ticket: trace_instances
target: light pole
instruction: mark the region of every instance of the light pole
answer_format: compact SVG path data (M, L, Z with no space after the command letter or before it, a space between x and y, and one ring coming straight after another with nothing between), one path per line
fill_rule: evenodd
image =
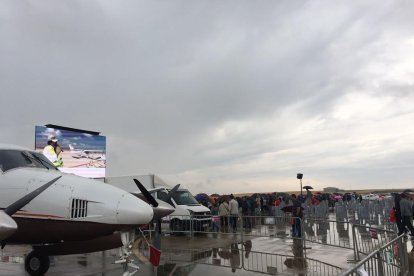
M303 196L302 187L302 182L303 174L301 173L297 173L297 179L301 180L300 181L300 186L301 196Z

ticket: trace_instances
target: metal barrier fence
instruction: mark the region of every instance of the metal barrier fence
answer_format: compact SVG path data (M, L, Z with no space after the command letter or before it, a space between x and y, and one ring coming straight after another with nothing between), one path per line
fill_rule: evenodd
M343 248L352 249L354 248L352 230L352 226L349 222L345 221L340 221L324 219L316 219L308 218L304 220L304 227L305 239L310 242L315 243L333 246Z
M203 233L238 234L245 236L274 237L282 238L291 237L293 230L296 230L294 234L298 237L302 236L303 230L302 218L293 218L286 216L281 217L269 216L233 216L227 217L205 216L196 215L198 216L171 216L163 220L162 227L162 233L184 233L192 235L199 233ZM292 220L298 227L292 227ZM154 228L150 228L151 232Z
M363 225L365 224L384 228L388 230L393 230L395 226L392 222L389 221L389 216L390 212L394 206L394 198L386 198L381 200L367 200L365 199L361 201L354 199L349 200L351 201L340 201L335 203L335 215L337 220L353 221L353 223Z
M357 224L366 224L378 227L383 227L386 229L390 230L394 229L394 224L389 221L389 215L391 210L394 206L394 198L386 198L379 200L370 200L364 199L360 201L353 198L351 200L347 201L338 200L334 205L333 212L334 217L330 216L328 200L322 200L318 205L314 205L307 201L301 205L304 209L305 218L320 219L328 219L326 218L334 219L338 221L352 221ZM276 206L276 212L282 212L278 209Z
M388 243L397 236L395 232L389 230L362 225L354 224L352 227L352 233L354 244L354 252L356 260L360 260L360 254L367 255Z
M211 216L198 216L174 216L166 217L162 223L161 230L163 234L186 234L192 236L202 233L216 235L238 235L243 242L245 237L264 237L286 239L299 240L305 249L305 242L304 225L301 218L295 218L287 216L280 217L262 216L249 216L216 218ZM151 227L147 230L151 233L155 230Z
M227 247L204 249L163 249L163 253L161 256L161 265L158 269L159 272L165 272L168 274L168 268L172 266L177 267L186 267L190 263L232 268L233 272L238 269L247 271L273 275L295 275L324 276L339 275L341 272L341 268L330 264L313 259L303 257L303 253L301 250L301 244L297 242L297 250L293 251L294 255L288 255L251 251L251 246L246 246L245 243L234 243ZM148 255L147 250L141 249L144 255Z
M407 251L407 241L405 235L398 236L371 253L352 268L342 273L341 276L346 276L353 275L358 276L365 275L388 276L405 276L410 275L409 263Z
M205 233L226 235L235 234L241 235L242 240L244 236L267 237L285 239L300 239L304 242L309 242L354 250L355 260L359 260L361 253L366 255L376 249L388 242L396 236L394 231L368 225L355 224L348 221L340 220L317 219L309 218L304 219L285 216L280 217L270 216L254 216L226 217L198 216L175 216L167 217L162 226L162 232L165 234L188 234L192 237L196 234L201 233ZM299 227L291 226L292 218Z
M341 268L330 264L313 259L308 258L261 252L250 252L250 258L243 262L243 268L248 271L264 273L274 275L279 273L283 275L291 275L289 274L297 275L320 276L337 275L341 273Z
M397 275L392 271L398 271L407 269L408 262L402 262L402 256L397 256L391 260L388 254L390 248L386 247L393 241L395 245L396 237L395 231L388 230L382 227L373 227L369 224L355 224L356 220L345 221L317 219L308 218L302 221L300 218L296 218L296 222L300 225L300 232L299 237L294 237L294 228L291 224L291 218L288 216L279 217L265 216L246 216L227 218L223 221L216 217L206 216L182 216L178 217L170 217L170 220L164 221L162 231L170 234L175 233L190 234L190 238L199 233L203 233L217 235L238 235L243 243L245 236L267 237L271 238L292 239L294 243L300 242L302 248L306 248L305 243L310 242L333 246L348 249L352 249L354 253L354 261L358 261L369 256L371 257L366 266L368 270L373 271L382 270L387 271L388 275ZM260 258L264 259L277 254L263 253L257 252L252 255L258 256L262 254ZM276 259L269 260L270 264L274 261L280 265L282 257L271 257ZM405 242L403 246L398 246L398 248L407 254L407 247ZM291 262L297 265L301 257L296 256ZM246 260L246 269L254 271L254 267L249 266L249 260ZM306 250L304 250L304 257L307 261L307 265L311 263L312 259L306 259ZM260 269L256 267L255 269L264 273L266 269L262 265ZM378 249L382 252L383 256L378 257ZM373 256L371 252L377 252L377 255ZM380 260L381 265L378 264L375 260ZM179 218L180 222L176 222Z

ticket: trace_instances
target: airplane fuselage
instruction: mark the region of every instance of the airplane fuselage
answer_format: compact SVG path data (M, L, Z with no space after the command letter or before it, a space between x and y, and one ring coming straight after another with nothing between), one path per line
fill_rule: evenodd
M148 204L127 192L100 181L88 179L72 175L64 174L57 170L42 168L18 167L4 171L0 170L0 209L3 209L10 204L54 178L61 176L55 183L22 209L12 216L18 226L17 231L4 242L9 243L40 244L88 240L112 234L116 231L122 231L146 224L152 220L153 210Z

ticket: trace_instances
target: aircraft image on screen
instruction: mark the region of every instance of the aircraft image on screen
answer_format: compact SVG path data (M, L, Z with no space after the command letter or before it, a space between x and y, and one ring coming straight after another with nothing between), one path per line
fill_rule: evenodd
M42 153L14 146L0 145L0 243L2 247L12 244L25 244L32 245L33 249L25 258L25 269L29 275L44 275L49 269L49 256L87 253L101 251L120 247L120 258L115 262L122 264L124 269L124 275L132 275L139 269L132 257L132 245L135 239L135 232L137 228L168 215L174 211L173 207L166 203L153 198L143 185L136 180L137 192L131 193L100 181L63 173L56 168ZM146 200L141 200L139 196Z
M71 153L72 153L72 157L78 159L82 158L86 158L96 160L106 160L105 153L105 151L103 150L96 150L90 149L78 150L71 144L68 145Z

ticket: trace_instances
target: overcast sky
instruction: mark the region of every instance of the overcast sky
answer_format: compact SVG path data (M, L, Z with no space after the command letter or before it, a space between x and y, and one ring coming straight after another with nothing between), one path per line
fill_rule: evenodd
M329 185L347 189L409 187L414 185L414 1L167 1L3 0L0 4L0 142L34 148L34 126L48 123L98 131L107 136L108 164L107 176L154 173L171 183L182 183L195 193L264 192L295 190L299 188L296 172L304 173L303 183L320 189Z

